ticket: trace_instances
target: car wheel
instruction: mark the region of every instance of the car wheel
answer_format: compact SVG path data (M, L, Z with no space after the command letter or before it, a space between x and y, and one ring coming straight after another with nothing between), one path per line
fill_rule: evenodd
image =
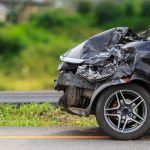
M123 85L113 86L105 90L101 95L98 100L96 108L96 118L99 125L107 134L116 139L125 140L136 139L142 136L149 129L150 125L150 96L149 92L142 87L136 84L121 84Z

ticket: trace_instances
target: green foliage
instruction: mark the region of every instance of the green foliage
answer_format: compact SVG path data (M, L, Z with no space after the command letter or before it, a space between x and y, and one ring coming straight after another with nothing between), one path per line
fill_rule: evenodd
M42 13L37 14L33 14L30 19L31 20L38 26L41 27L48 29L56 27L67 27L74 26L78 23L81 23L81 19L79 15L70 14L70 12L68 11L66 11L59 9L51 11L46 11Z
M125 15L130 17L131 16L135 15L134 14L134 7L133 3L129 2L127 4L126 2L125 9Z
M6 25L5 22L0 22L0 29Z
M118 26L127 26L131 27L136 31L141 31L147 28L150 24L149 20L149 16L146 16L148 11L147 9L145 17L143 11L142 14L136 13L135 8L135 1L131 2L115 3L111 0L110 1L106 0L108 1L103 1L96 6L94 11L90 11L84 14L77 13L73 11L58 9L39 12L32 15L29 21L22 22L14 24L3 23L0 26L0 90L29 90L46 89L53 88L53 80L56 79L57 73L57 67L60 62L59 57L62 54L66 51L80 43L86 39L106 29ZM136 10L140 9L139 7L140 1ZM146 10L146 6L142 5Z
M137 17L131 17L129 18L121 18L112 23L113 22L108 22L106 26L105 24L103 27L105 29L112 28L118 26L126 26L131 27L134 31L139 32L137 31L142 31L148 28L149 26L149 22L148 24L149 17L141 17L143 18Z
M150 1L148 0L143 0L142 5L142 15L145 16L150 17ZM142 20L142 22L143 22L143 21Z
M19 14L18 10L12 9L14 10L11 10L7 15L7 19L10 21L8 22L17 23Z
M104 23L111 22L109 21L114 21L119 17L121 17L122 13L122 11L119 6L118 4L113 1L105 0L107 1L103 1L99 3L96 7L95 11L96 13L96 20L98 25L100 25Z
M5 55L15 55L19 53L21 49L23 49L26 45L27 41L26 43L27 37L24 36L24 30L21 28L16 28L8 27L7 29L3 28L0 31L0 54Z
M79 1L77 5L77 11L81 14L83 15L88 14L92 11L93 5L91 1Z
M90 118L81 117L70 115L62 111L61 110L59 107L56 107L48 103L45 103L41 104L22 104L21 106L6 104L1 104L0 107L0 126L97 126L97 124L95 118L96 117L88 117Z
M136 16L140 16L141 15L142 5L142 1L144 0L134 0L130 1L130 0L128 1L134 5L134 12Z

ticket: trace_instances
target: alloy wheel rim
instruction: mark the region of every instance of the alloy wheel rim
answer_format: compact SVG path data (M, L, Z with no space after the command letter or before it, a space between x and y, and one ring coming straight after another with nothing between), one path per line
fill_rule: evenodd
M140 96L137 92L130 90L120 90L118 91L113 93L106 101L104 107L104 116L106 121L110 127L118 132L125 133L129 133L137 130L142 126L146 119L147 115L147 106L144 99L143 99L141 95Z

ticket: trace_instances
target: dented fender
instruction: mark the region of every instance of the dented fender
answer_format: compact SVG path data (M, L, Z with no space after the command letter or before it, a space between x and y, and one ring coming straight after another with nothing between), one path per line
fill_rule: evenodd
M103 84L98 86L94 91L92 96L91 99L90 103L87 109L89 111L87 111L90 116L92 108L92 107L94 103L97 99L96 99L99 94L103 92L101 91L104 91L106 88L117 85L124 84L132 82L135 82L136 84L137 81L145 83L148 85L149 85L149 91L150 89L150 79L147 78L147 77L140 75L133 75L127 83L125 80L121 80L117 79L119 80L114 80L104 83Z
M125 82L124 80L115 79L117 80L112 80L108 82L104 83L103 84L98 86L94 91L92 95L90 103L87 109L89 114L91 113L91 111L93 104L95 101L98 95L105 89L111 86L122 84L126 83Z

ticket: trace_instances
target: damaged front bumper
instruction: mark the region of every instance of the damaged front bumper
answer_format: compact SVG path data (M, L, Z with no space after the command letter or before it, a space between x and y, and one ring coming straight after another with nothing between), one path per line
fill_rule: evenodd
M60 72L59 73L58 78L59 79L54 81L55 89L59 91L62 90L64 91L64 95L59 99L59 103L58 104L67 110L67 112L74 114L76 114L86 116L88 115L88 111L85 109L89 106L91 98L95 88L96 84L91 83L86 80L79 75L70 73L66 73L62 71Z
M69 86L74 87L85 89L93 90L95 86L96 85L92 84L86 80L84 79L79 75L74 74L70 73L66 73L62 71L63 72L59 72L58 76L58 80L55 80L54 82L54 86L55 90L59 90L57 91L64 90Z
M66 73L62 71L63 72L59 72L58 79L59 80L55 80L55 89L59 91L61 90L65 91L64 92L63 96L59 99L59 106L63 107L68 113L83 116L88 116L91 114L95 114L92 109L92 105L99 92L108 87L113 85L125 83L125 81L121 80L109 80L108 82L104 81L106 82L91 83L79 75L70 73Z

